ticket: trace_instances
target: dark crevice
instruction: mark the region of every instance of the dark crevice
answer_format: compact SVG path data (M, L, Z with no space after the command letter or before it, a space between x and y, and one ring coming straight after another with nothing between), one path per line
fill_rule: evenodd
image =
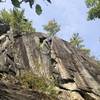
M23 34L18 34L14 36L15 39L23 36L21 35Z
M9 74L15 76L16 76L16 72L9 68L10 69L0 70L0 73L5 74Z
M44 43L43 42L46 38L47 37L43 37L39 38L40 40L40 44Z
M8 58L12 61L14 62L14 57L8 54L7 53Z
M70 89L67 89L63 87L60 85L58 85L59 88L64 90L71 91Z
M84 100L95 100L95 98L91 97L88 93L87 95L88 92L78 89L77 90L73 90L67 89L59 85L59 88L64 90L72 92L76 92L80 94L83 99L84 97ZM89 91L89 93L90 93L90 92Z
M67 68L70 70L74 72L76 72L78 71L71 68Z
M77 92L81 95L86 96L84 95L88 95L91 96L88 94L86 93L91 93L99 97L100 97L100 95L95 93L96 92L84 90L83 89L79 89L77 90L71 90ZM92 99L84 99L87 100L92 100ZM94 98L93 100L96 100Z
M9 74L13 75L11 76L16 76L16 72L14 70L10 69L9 70Z
M0 36L4 33L8 33L6 32L10 30L10 28L9 24L5 23L4 22L0 20Z
M72 90L79 93L84 99L85 100L95 100L95 98L91 97L89 94L88 95L86 91L80 90Z
M72 79L61 79L61 84L65 84L66 82L66 84L68 83L72 83L76 82Z
M92 93L97 96L100 97L100 95L96 93L91 90L90 91L81 89L81 91L87 92L88 93Z
M0 73L5 74L3 73L9 74L9 72L5 70L4 72L4 70L0 70Z
M51 64L57 64L57 61L53 58L51 58Z

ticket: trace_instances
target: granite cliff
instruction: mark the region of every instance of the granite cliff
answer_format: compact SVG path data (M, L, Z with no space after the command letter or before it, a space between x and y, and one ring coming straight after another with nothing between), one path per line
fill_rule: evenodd
M2 75L6 73L6 75L12 75L16 80L16 76L23 75L24 72L31 69L32 73L33 73L39 77L42 76L47 80L48 84L51 84L48 82L53 82L55 83L55 87L54 87L57 92L56 99L54 100L100 100L100 67L98 67L96 61L81 53L79 50L72 46L68 42L53 36L52 40L47 38L46 34L35 32L37 33L23 33L20 35L12 35L9 31L8 36L9 36L11 41L12 41L6 49L7 51L6 55L2 48L3 43L6 41L5 36L3 40L3 41L0 41L0 45L1 49L0 54L0 73L2 73L1 78L2 76L3 77ZM27 89L25 89L20 86L14 84L14 85L10 83L8 84L3 81L2 82L2 78L1 79L1 83L4 85L0 85L0 100L49 100L53 100L46 93L44 94L37 91L39 90L34 91ZM6 58L6 62L9 61L5 65L5 56L9 58ZM5 34L1 35L2 36ZM14 89L12 88L15 87Z

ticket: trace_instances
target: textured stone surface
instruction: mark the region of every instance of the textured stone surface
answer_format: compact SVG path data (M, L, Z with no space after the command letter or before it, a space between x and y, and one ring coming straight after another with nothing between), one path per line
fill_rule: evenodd
M55 79L58 84L59 91L59 95L58 96L60 100L100 100L100 67L98 67L96 62L90 58L82 54L80 51L73 47L67 42L56 37L55 38L54 37L51 45L49 44L44 46L43 43L46 38L46 35L41 33L36 33L28 34L30 33L25 34L25 33L21 36L15 36L15 40L14 47L10 50L15 50L14 56L15 62L16 63L19 65L20 69L27 69L31 68L31 69L35 75L36 74L39 76L43 76L48 79L52 77ZM25 100L27 99L22 99Z
M11 84L7 85L1 82L0 83L0 100L52 100L50 97L45 94L41 93L37 92L39 91L34 91L27 89L25 89L19 86L15 85L9 85Z
M1 34L8 32L6 31L10 30L10 26L9 25L4 23L1 21L0 22L0 35L3 35Z

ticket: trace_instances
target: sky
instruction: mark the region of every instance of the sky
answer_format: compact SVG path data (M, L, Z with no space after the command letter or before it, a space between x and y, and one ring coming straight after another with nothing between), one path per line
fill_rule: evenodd
M22 9L25 9L25 16L30 20L33 22L33 27L35 27L37 31L42 32L44 32L43 27L43 25L47 24L49 20L55 19L61 26L61 30L57 33L57 36L63 39L68 41L71 37L73 33L79 33L80 35L80 37L82 37L84 41L85 47L91 49L91 54L95 56L100 59L100 44L99 40L100 34L100 19L98 19L91 21L87 21L87 14L88 10L85 4L85 0L51 0L52 2L52 4L47 4L49 3L44 2L41 0L37 0L37 3L40 3L42 7L43 11L41 15L39 17L35 12L34 7L34 5L32 9L31 9L28 4L23 3L21 6ZM6 3L0 3L0 10L2 10L4 8L9 9L13 7L11 4L10 0L7 0Z

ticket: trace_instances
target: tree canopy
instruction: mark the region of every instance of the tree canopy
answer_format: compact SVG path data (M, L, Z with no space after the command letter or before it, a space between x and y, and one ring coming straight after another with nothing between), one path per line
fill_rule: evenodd
M83 43L83 39L79 36L79 33L73 33L72 37L70 39L70 43L77 48L80 49L84 47Z
M79 33L73 33L72 38L71 36L70 41L71 45L72 45L78 49L83 53L86 55L90 56L90 49L86 48L84 44L83 45L84 40L79 36Z
M100 18L100 0L86 0L86 4L89 9L88 14L88 20L92 20L98 18Z
M32 25L31 21L28 21L24 15L24 10L18 10L17 8L13 8L15 9L8 11L4 9L0 12L0 20L3 22L8 24L9 26L10 24L11 29L12 27L13 32L17 33L24 32L28 32L26 31L31 32L35 31L35 30L32 26Z
M35 12L39 15L43 12L42 11L41 5L36 3L36 0L11 0L12 3L14 7L20 8L20 5L24 2L29 4L31 9L32 8L34 4L35 8ZM45 2L51 3L51 0L43 0L44 2L47 1ZM3 0L0 0L0 2L3 2ZM39 0L39 1L40 1L41 0Z
M47 32L49 36L54 36L59 30L60 32L60 26L55 20L51 20L45 25L43 25L44 30L47 31Z

